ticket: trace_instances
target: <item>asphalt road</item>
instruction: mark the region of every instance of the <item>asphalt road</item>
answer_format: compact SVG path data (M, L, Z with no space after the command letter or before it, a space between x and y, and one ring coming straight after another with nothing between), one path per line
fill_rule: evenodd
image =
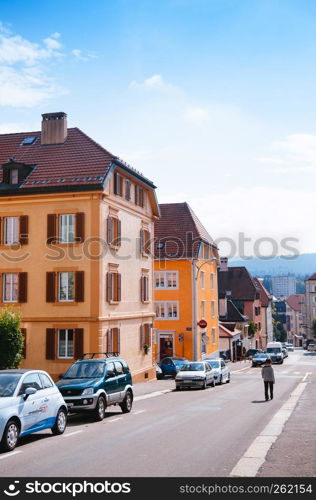
M306 351L299 350L289 354L283 365L274 366L276 378L274 401L265 402L260 368L246 368L232 374L231 383L202 390L175 391L135 401L131 414L122 414L119 407L112 407L103 422L94 422L90 417L70 416L66 433L62 436L53 436L48 431L22 438L19 445L14 452L0 455L0 476L33 477L79 477L142 477L146 476L209 477L228 476L238 461L253 441L284 403L303 378L310 382L316 378L316 355L307 355ZM154 389L159 392L159 380ZM173 389L174 380L167 384ZM167 382L162 381L164 389Z

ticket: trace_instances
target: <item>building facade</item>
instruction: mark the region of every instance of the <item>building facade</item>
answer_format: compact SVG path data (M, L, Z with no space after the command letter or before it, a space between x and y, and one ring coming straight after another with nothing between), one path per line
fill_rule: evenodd
M286 297L290 295L292 295L296 293L296 278L292 276L274 276L271 278L272 288L272 294L277 298Z
M290 296L286 298L286 323L288 338L288 342L292 342L294 346L300 347L303 345L303 341L305 337L305 329L302 308L304 301L304 294L296 294Z
M306 324L304 320L306 331L306 339L313 339L313 334L312 327L314 319L316 319L316 273L311 274L305 281L305 316Z
M212 239L187 203L160 204L161 218L155 222L155 254L154 293L156 316L154 325L155 331L155 359L159 360L166 356L182 356L194 360L201 359L204 354L218 354L218 303L217 280L218 250ZM200 320L207 322L204 327Z
M118 352L129 362L135 381L151 378L155 375L152 360L152 325L154 316L152 290L153 261L151 253L151 241L154 231L154 220L160 215L153 183L92 140L77 128L67 128L67 117L65 113L44 114L41 132L0 135L0 156L2 178L0 184L1 254L0 264L1 278L1 307L9 306L21 312L23 333L25 337L25 356L22 367L47 370L55 380L84 352Z

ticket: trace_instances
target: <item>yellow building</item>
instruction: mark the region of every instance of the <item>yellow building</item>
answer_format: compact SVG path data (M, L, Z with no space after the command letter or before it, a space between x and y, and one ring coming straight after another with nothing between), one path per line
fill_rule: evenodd
M22 326L26 341L23 367L46 369L56 380L82 352L118 352L129 362L135 381L155 377L152 359L151 333L154 314L152 291L153 260L151 255L150 240L154 230L154 220L160 215L155 195L155 186L142 175L96 143L77 128L67 128L66 113L43 114L42 132L7 134L0 135L0 211L1 233L0 258L0 307L10 306L21 311L23 320Z
M155 222L155 237L154 294L156 317L154 325L155 333L154 355L157 361L166 356L183 356L189 359L197 360L202 358L205 354L217 353L219 345L217 269L218 263L218 250L212 239L197 217L187 203L160 204L161 219Z

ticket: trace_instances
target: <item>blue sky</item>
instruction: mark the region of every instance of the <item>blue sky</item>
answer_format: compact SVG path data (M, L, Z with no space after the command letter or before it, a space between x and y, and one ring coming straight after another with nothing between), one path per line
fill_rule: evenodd
M313 214L316 171L316 64L316 2L307 0L166 0L155 1L133 0L56 1L52 2L0 0L0 132L39 130L41 113L61 110L67 112L70 126L78 126L111 151L128 161L156 183L160 202L188 201L214 238L232 238L236 244L240 232L251 238L246 251L250 255L258 238L274 238L282 254L281 239L287 237L297 238L295 245L302 253L315 251L316 236L311 234L309 213ZM222 241L222 253L228 253L232 246ZM270 253L272 244L262 244L262 252Z

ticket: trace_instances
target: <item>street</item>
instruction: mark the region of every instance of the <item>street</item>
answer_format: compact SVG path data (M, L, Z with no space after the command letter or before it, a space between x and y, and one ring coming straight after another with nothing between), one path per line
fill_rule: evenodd
M186 390L178 392L174 390L174 379L149 383L153 393L145 394L135 386L136 399L131 413L123 415L119 407L112 407L102 422L95 422L88 416L70 416L65 434L61 436L53 436L47 431L22 438L14 452L0 455L0 475L23 477L69 477L73 476L90 477L142 477L146 476L179 477L212 477L229 476L248 448L290 397L291 393L304 381L303 390L316 381L316 354L300 350L290 352L283 365L274 365L276 381L274 401L265 402L260 368L253 368L247 363L245 367L232 372L231 383L204 390ZM304 476L304 470L300 470L300 463L296 462L297 475ZM300 446L301 433L297 429L296 446ZM275 466L270 475L281 475ZM273 450L269 454L267 464L273 459ZM296 406L288 421L295 417ZM170 392L160 393L161 389L166 391L172 389Z

